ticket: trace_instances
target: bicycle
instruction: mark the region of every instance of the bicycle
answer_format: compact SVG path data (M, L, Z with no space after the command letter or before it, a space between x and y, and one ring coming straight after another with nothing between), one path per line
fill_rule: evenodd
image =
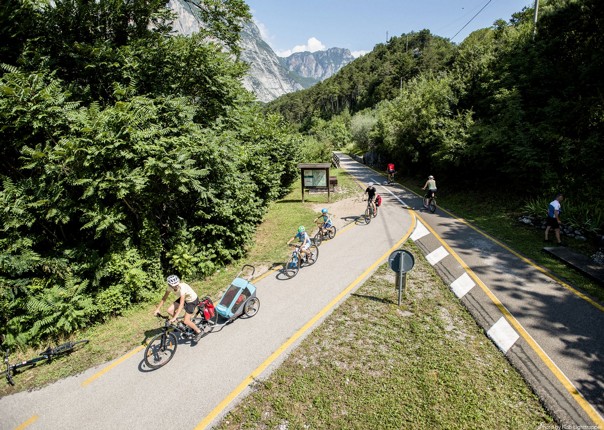
M284 274L289 278L293 278L298 272L302 266L302 265L309 266L313 265L317 260L319 255L319 250L316 245L312 245L308 248L306 256L301 257L300 245L289 244L295 248L292 252L292 254L285 266L283 270Z
M371 219L376 217L378 212L377 207L378 206L373 205L371 200L367 199L367 207L363 216L364 216L365 223L368 224L371 222Z
M430 197L424 197L424 207L430 211L431 213L435 213L437 205L436 204L436 193L432 192Z
M398 172L394 171L390 172L391 171L387 172L387 183L388 185L394 183L394 175Z
M336 227L332 224L328 227L326 227L324 222L317 223L318 231L313 238L313 241L316 246L320 246L323 240L328 239L333 239L335 236L337 231Z
M28 360L12 364L9 363L9 358L10 350L6 348L5 353L4 362L6 367L5 376L9 384L15 386L13 376L17 374L20 369L26 367L35 367L39 362L46 361L50 362L56 357L63 356L74 351L78 350L88 343L90 341L86 339L84 340L72 341L64 343L53 348L50 347L45 350L40 352L38 356Z
M182 322L182 317L178 318L179 322L176 324L170 323L171 317L160 314L156 314L157 317L165 320L161 332L150 340L145 349L144 354L144 361L147 366L152 369L157 369L167 364L173 357L176 351L178 344L178 337L184 340L192 340L196 335L195 331ZM217 324L217 315L213 304L209 297L204 297L200 302L194 315L191 319L198 328L202 331L204 336L211 332Z

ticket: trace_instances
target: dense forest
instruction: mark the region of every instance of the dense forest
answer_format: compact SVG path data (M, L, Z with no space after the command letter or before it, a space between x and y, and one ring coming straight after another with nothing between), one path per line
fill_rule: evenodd
M205 24L202 31L189 37L173 34L171 23L174 17L162 0L55 0L51 1L7 0L0 5L0 184L0 332L7 344L32 344L46 338L60 336L125 311L131 304L155 297L170 272L185 276L203 276L244 255L269 203L286 193L296 176L304 140L288 130L279 116L262 114L252 96L240 85L247 66L238 60L238 37L243 21L250 18L248 7L242 0L207 0L197 3L199 18Z
M381 164L392 160L401 174L422 177L433 174L449 187L493 189L495 193L528 201L532 198L550 199L557 190L572 196L566 208L574 208L571 219L565 214L565 219L588 231L601 231L604 226L604 193L598 186L604 179L601 163L604 157L604 2L597 0L541 0L537 25L533 25L534 11L528 8L515 14L509 22L499 20L490 28L476 31L458 45L424 31L393 37L385 44L377 45L373 51L349 64L333 77L307 90L286 95L266 105L267 111L280 113L302 131L332 148L347 148Z

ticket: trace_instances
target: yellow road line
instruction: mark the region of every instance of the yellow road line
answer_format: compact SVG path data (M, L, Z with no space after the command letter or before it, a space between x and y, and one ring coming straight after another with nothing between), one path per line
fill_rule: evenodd
M600 304L557 277L548 270L538 265L532 261L493 237L474 226L466 220L455 215L440 207L439 209L455 219L461 222L478 233L497 244L523 261L558 283L569 291L592 305L601 311L604 311L604 305ZM403 188L421 198L421 196L413 191L403 187Z
M506 319L519 333L544 363L552 372L564 387L571 395L588 415L600 428L604 428L604 421L597 411L593 407L590 403L586 401L566 376L532 337L515 318L510 312L473 271L455 252L436 232L433 228L426 223L424 225L450 254L454 257L466 272L487 295L503 314Z
M89 378L82 382L81 386L84 387L88 385L124 361L140 351L146 346L141 345L120 358L116 360L111 364Z
M480 234L494 242L542 273L557 282L565 288L582 299L586 301L601 311L604 311L604 306L598 303L589 297L558 278L546 269L542 267L515 251L496 239L467 222L464 218L455 218Z
M34 415L26 421L21 424L17 427L16 426L15 430L20 430L24 429L30 425L36 422L39 417L36 415Z
M255 379L259 377L265 369L269 366L278 358L295 342L304 334L342 299L353 289L394 251L404 243L415 229L416 221L416 215L411 212L412 220L411 226L403 238L401 239L390 249L376 261L335 298L330 302L291 337L276 350L247 377L230 393L194 428L200 430L204 429Z

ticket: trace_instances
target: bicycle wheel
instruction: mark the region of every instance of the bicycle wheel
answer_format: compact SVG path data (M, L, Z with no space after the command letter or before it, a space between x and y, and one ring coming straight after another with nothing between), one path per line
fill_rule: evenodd
M258 311L260 307L260 302L258 298L257 297L253 297L246 301L246 302L244 306L243 315L244 313L245 317L250 318L254 316Z
M320 232L317 232L313 239L313 241L316 246L320 246L321 242L322 244L323 235L321 230L318 231Z
M60 345L48 351L48 356L56 356L72 352L76 350L80 349L90 341L86 339L86 340L71 341Z
M436 209L436 200L433 198L431 198L429 202L429 209L431 213L435 213Z
M327 236L328 234L329 239L333 239L335 237L337 230L335 226L331 226L327 231Z
M366 224L369 224L371 221L372 216L371 209L369 208L367 208L364 214L364 219Z
M297 256L292 256L288 261L285 266L283 270L284 274L289 278L293 278L298 272L300 268L300 264L299 259Z
M313 265L317 260L319 255L319 250L317 246L311 245L308 250L308 254L306 262L306 265L309 266Z
M156 336L150 341L145 350L144 357L144 361L147 366L152 369L157 369L168 363L173 357L176 351L178 344L176 335L171 332L166 333L162 333Z

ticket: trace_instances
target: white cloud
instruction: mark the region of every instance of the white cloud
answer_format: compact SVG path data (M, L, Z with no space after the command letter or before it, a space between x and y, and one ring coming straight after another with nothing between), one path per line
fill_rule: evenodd
M286 57L294 53L301 52L307 52L305 51L313 52L325 50L327 49L325 45L321 41L314 37L310 37L305 45L296 45L292 49L281 51L276 53L281 57Z
M362 51L352 51L351 54L354 58L358 58L366 54L369 51L360 50Z

